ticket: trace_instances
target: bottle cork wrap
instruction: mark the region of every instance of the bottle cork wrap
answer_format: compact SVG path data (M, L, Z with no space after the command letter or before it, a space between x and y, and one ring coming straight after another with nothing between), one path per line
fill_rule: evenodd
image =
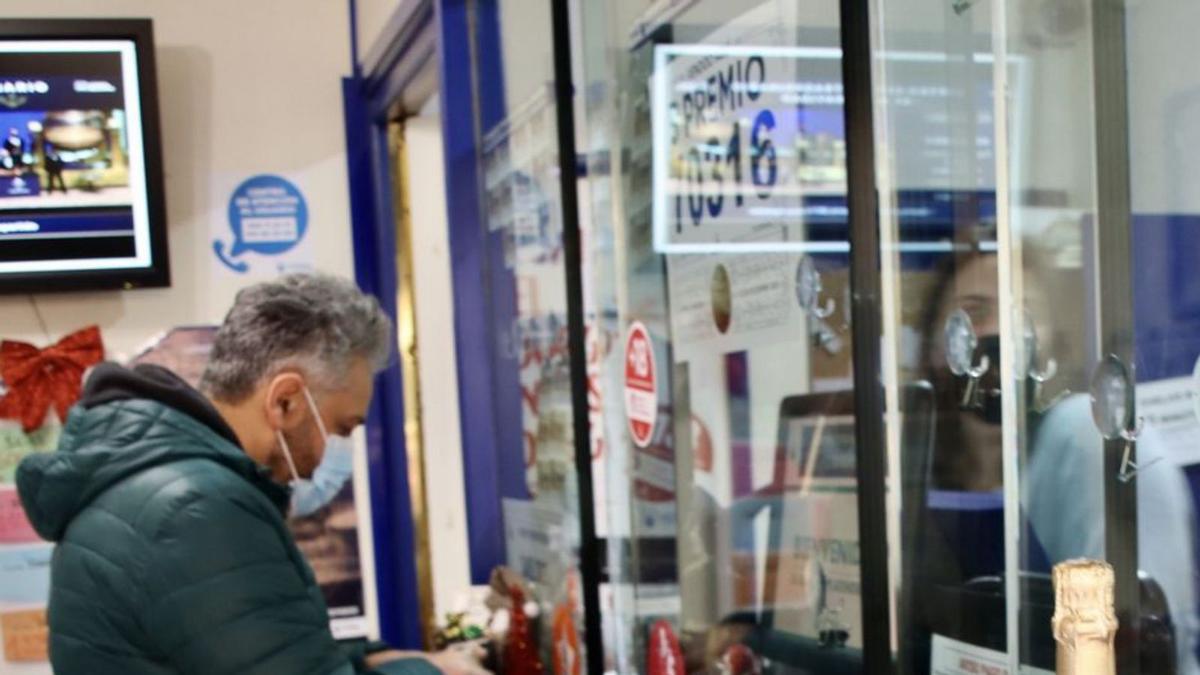
M1087 560L1071 560L1056 565L1052 571L1056 602L1052 623L1053 634L1057 643L1057 675L1115 675L1114 641L1118 625L1114 610L1114 573L1112 567L1103 561Z

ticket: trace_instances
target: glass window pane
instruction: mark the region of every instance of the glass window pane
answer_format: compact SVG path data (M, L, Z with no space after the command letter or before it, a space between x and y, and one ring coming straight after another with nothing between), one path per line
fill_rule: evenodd
M507 565L520 576L525 595L539 607L529 617L543 665L548 669L558 658L586 664L579 558L581 543L578 475L575 460L567 328L567 301L554 82L554 45L551 39L551 4L504 1L474 4L473 22L480 186L485 248L479 266L487 287L490 314L479 319L492 336L492 402Z
M697 2L670 9L626 0L587 10L582 49L586 79L581 137L587 153L589 315L601 363L599 369L606 461L610 663L641 671L676 640L689 672L756 661L782 672L858 672L861 668L862 627L859 568L852 349L849 321L849 241L846 220L845 149L837 4L774 1L749 3Z
M915 0L875 4L876 130L881 217L887 401L896 414L889 418L889 505L900 673L959 672L960 661L1002 667L1009 645L1006 629L1005 473L1002 458L1000 333L1002 305L999 291L996 228L996 154L994 150L992 29L990 8L971 3L936 3Z

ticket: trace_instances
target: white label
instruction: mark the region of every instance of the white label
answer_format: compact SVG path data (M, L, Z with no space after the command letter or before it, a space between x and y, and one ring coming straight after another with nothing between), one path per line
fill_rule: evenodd
M369 633L369 622L366 617L361 616L349 618L340 618L332 619L330 623L330 628L333 635L336 640L354 639L367 637Z
M242 233L243 241L250 243L292 242L297 240L299 235L296 217L248 217L242 219L243 232Z

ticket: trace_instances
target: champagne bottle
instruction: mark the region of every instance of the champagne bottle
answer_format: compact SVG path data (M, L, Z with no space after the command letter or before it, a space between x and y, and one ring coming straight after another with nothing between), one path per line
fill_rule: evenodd
M1057 644L1057 675L1115 675L1114 641L1118 625L1114 609L1114 571L1107 562L1091 560L1071 560L1054 566L1053 577L1056 602L1052 623L1053 633Z

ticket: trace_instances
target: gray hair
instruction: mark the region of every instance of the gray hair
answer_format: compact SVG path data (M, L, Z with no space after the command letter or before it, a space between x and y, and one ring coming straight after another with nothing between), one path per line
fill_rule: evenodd
M323 274L294 274L246 288L239 292L217 335L200 387L208 395L218 400L235 403L246 399L263 380L293 367L316 380L316 385L326 389L337 389L339 375L344 373L353 359L364 358L378 370L387 366L392 353L392 324L375 298L362 292L349 280Z

